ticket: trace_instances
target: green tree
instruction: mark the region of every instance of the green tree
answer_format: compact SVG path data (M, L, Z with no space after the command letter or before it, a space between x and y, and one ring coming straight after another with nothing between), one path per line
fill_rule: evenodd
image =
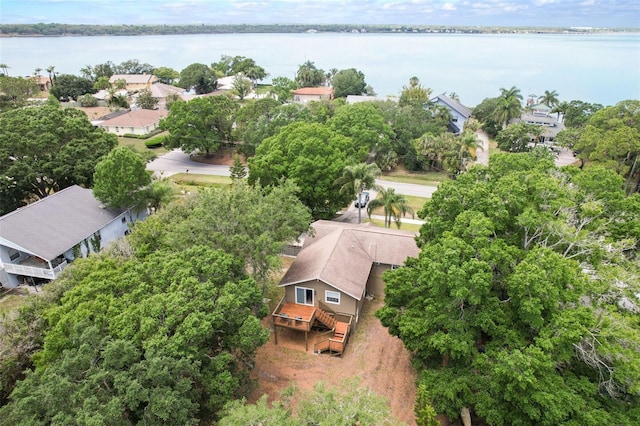
M640 332L630 332L633 322L630 308L619 309L624 292L610 289L616 273L636 292L637 284L628 280L627 269L638 270L624 253L625 240L632 235L640 211L623 201L622 180L612 172L554 168L552 160L536 161L530 153L492 155L489 167L477 166L453 181L442 184L420 214L426 221L418 239L421 252L417 259L409 259L404 267L386 273L385 306L375 314L414 354L416 364L421 369L419 383L429 389L434 408L454 419L467 407L488 424L625 424L638 415L640 368L635 368L640 355L621 348L627 345L638 347ZM620 220L625 231L612 233L611 223ZM616 350L621 351L618 358L608 356Z
M130 59L124 61L118 65L114 66L114 74L151 74L155 68L153 66L147 63L142 63L137 59Z
M286 77L275 77L272 81L272 85L270 89L270 94L276 98L280 103L284 103L294 98L292 92L297 86L297 82Z
M170 132L164 144L168 149L179 148L188 153L198 150L208 156L219 149L222 143L226 143L232 141L232 130L235 113L238 107L237 103L225 96L213 96L193 99L189 102L176 102L172 104L169 115L160 122L160 127Z
M599 110L603 108L603 106L599 104L593 104L577 100L569 101L569 104L564 112L564 117L563 121L566 126L573 128L584 127L587 123L592 115L596 113Z
M539 97L538 102L553 108L554 107L556 107L559 103L558 94L555 90L551 91L545 90L543 96Z
M350 95L361 95L365 93L367 85L364 74L354 68L341 70L331 77L331 84L334 89L334 96L338 98Z
M276 400L270 407L267 403L267 395L265 394L254 404L248 404L245 399L230 401L224 408L221 419L217 424L221 426L252 425L275 426L296 426L300 423L293 419L290 411Z
M0 75L0 112L10 109L17 108L21 108L27 105L28 99L38 93L39 89L35 82L31 79L27 78L11 77L4 75Z
M370 218L373 211L379 208L383 208L384 212L384 223L386 228L390 228L392 219L395 221L397 227L400 228L401 224L401 219L407 214L411 214L414 218L414 211L408 204L408 202L405 196L401 194L397 194L393 188L379 188L379 196L375 199L370 201L367 207L367 212Z
M140 156L127 147L118 147L109 153L105 158L98 162L95 168L93 194L108 207L116 209L130 207L142 202L140 195L143 188L150 184L151 180L150 175L146 170L146 165Z
M158 105L159 99L154 97L150 89L143 89L138 93L135 101L136 105L143 109L152 110L156 109Z
M408 86L403 86L399 102L400 106L412 105L419 106L423 106L429 103L432 91L430 88L422 86L418 77L414 76L410 78Z
M102 77L106 77L108 80L112 75L116 74L115 69L115 65L110 60L105 63L92 66L88 65L84 67L79 71L82 77L91 81L95 82Z
M100 76L95 82L93 86L94 89L99 90L105 90L111 88L111 84L108 76Z
M88 94L81 96L78 100L81 107L94 107L98 106L98 99L94 96L90 94Z
M315 87L323 85L325 81L325 77L323 69L318 69L313 62L308 60L300 66L296 74L295 80L298 88L309 87Z
M344 193L352 198L359 200L362 191L373 188L377 188L375 181L376 177L381 174L380 168L374 163L367 164L365 163L358 163L358 164L346 166L343 170L342 175L335 181L340 186L340 192ZM358 207L358 223L361 223L361 209L362 207L359 202Z
M378 152L388 152L391 148L391 140L393 136L393 132L391 127L386 121L382 111L377 103L363 102L350 105L345 105L337 109L334 116L328 122L329 126L338 133L350 138L353 141L355 149L358 153L360 161L365 161L370 154L374 155Z
M502 122L498 121L495 112L497 109L501 98L485 98L482 102L473 109L473 117L477 119L481 124L482 129L485 130L490 137L495 138L500 130L502 130Z
M168 67L158 67L153 70L153 74L158 78L160 82L171 85L180 78L180 73L176 70L172 68Z
M282 128L278 134L267 139L257 147L255 157L249 159L249 184L259 183L263 187L278 185L284 180L291 181L300 188L300 199L311 211L314 218L332 218L339 209L351 200L350 196L340 193L336 180L342 173L345 166L356 161L351 139L336 133L326 126L318 123L297 122Z
M91 80L73 75L69 74L62 74L57 77L55 82L50 89L50 93L60 100L66 100L71 99L75 101L81 96L85 94L91 94L96 93Z
M498 99L493 112L493 117L496 122L501 124L502 129L506 128L509 121L520 116L522 112L522 103L521 105L522 96L519 89L514 86L509 89L501 88L501 95Z
M533 138L533 135L542 130L542 126L522 122L512 124L499 132L496 138L498 146L501 150L509 152L524 152L529 150L529 144Z
M247 171L241 160L240 155L235 154L233 158L233 163L230 169L230 176L232 181L243 180L247 175Z
M188 90L194 90L196 94L206 94L214 91L217 87L217 80L215 75L211 69L204 64L199 63L195 63L188 66L180 72L179 85Z
M13 110L3 113L0 122L0 175L6 177L0 181L0 213L5 214L35 199L43 198L57 191L76 184L89 187L93 184L94 167L101 157L110 152L117 144L117 137L93 126L83 112L48 103L43 106Z
M249 94L251 93L252 85L251 80L242 73L235 74L235 77L233 83L233 93L239 97L241 101Z

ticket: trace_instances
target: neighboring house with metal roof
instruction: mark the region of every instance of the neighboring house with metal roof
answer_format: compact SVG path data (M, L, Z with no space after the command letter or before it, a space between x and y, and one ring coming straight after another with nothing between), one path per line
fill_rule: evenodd
M33 203L0 217L0 283L6 287L14 287L25 282L33 282L37 279L54 280L73 258L98 251L112 241L129 233L129 224L144 217L146 212L138 214L129 210L114 210L105 208L93 195L92 190L74 185Z
M554 115L551 115L550 108L541 104L532 106L521 115L521 117L510 120L509 124L514 124L520 122L542 126L544 130L538 141L535 141L533 136L530 141L534 143L549 142L553 142L559 132L566 129L565 125L557 120Z
M432 103L443 106L448 109L451 115L451 118L449 122L449 130L455 134L460 134L464 129L464 123L472 116L472 111L467 107L463 105L458 101L443 94L441 94L431 100Z
M383 96L385 97L366 95L347 95L346 100L346 104L353 104L363 102L384 102L389 101L397 103L400 99L396 96Z
M323 87L308 87L297 89L292 91L293 97L293 101L296 103L300 103L304 104L311 101L330 100L334 98L334 89L330 87Z
M167 116L167 110L155 110L137 109L117 116L107 120L94 122L94 124L106 130L107 132L122 136L126 134L141 135L146 135L150 134L159 128L159 124L161 119Z
M303 330L305 334L317 325L330 329L340 328L340 322L346 329L345 337L358 320L367 296L374 297L384 297L384 285L382 274L389 269L402 266L408 257L418 257L419 251L415 239L416 234L411 232L376 227L370 224L352 224L323 220L312 223L314 234L305 237L302 248L278 285L285 288L285 294L273 313L274 326ZM333 352L342 353L344 345L331 348ZM313 351L328 350L328 347L315 347Z
M115 74L110 77L109 81L113 86L117 80L124 80L126 83L126 90L130 92L138 91L149 87L160 80L157 77L151 74Z

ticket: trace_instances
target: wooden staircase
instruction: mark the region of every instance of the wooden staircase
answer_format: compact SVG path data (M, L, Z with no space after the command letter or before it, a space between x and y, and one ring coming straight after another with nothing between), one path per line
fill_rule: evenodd
M334 330L336 326L337 321L336 320L333 316L328 313L320 308L316 308L315 319L322 323L325 326L331 330Z

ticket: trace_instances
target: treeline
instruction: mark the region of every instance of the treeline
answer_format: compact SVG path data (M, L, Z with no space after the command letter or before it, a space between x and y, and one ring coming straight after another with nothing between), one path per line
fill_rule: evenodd
M121 36L144 35L220 34L235 33L293 33L316 32L361 32L384 33L467 33L471 34L496 33L576 33L611 31L628 31L629 29L586 29L542 27L467 27L445 26L409 25L386 25L328 24L251 24L177 25L89 25L83 24L39 23L37 24L0 24L0 36L102 36L106 35Z

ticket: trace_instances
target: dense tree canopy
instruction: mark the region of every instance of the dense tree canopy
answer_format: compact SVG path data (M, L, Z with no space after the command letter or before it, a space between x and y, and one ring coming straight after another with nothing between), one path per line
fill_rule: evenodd
M93 183L94 167L101 157L110 152L117 144L117 137L93 126L83 112L72 109L64 109L54 104L48 104L44 106L14 110L3 113L0 122L0 174L3 178L0 183L0 214L7 213L31 200L46 197L52 193L75 184L90 187Z
M19 108L26 106L27 100L39 91L38 87L34 80L29 78L11 77L10 76L0 75L0 112L4 111L8 109Z
M150 173L146 171L146 164L141 157L128 147L118 147L113 150L96 165L94 175L94 185L93 192L96 198L109 207L117 209L129 207L140 203L142 199L143 189L151 183Z
M422 251L417 259L410 259L405 267L386 273L386 305L376 314L392 333L400 337L423 370L419 380L429 391L436 410L454 418L466 407L489 424L498 425L523 424L557 425L562 423L588 425L631 424L640 414L640 349L638 283L637 243L640 227L640 197L624 197L621 178L603 168L557 170L550 159L538 160L530 154L500 154L492 157L489 168L478 165L452 182L443 183L420 214L426 221L418 240Z
M50 94L54 96L59 100L76 100L81 96L88 93L90 94L97 93L93 86L93 82L88 79L69 74L60 74L56 79L50 90Z
M400 106L414 105L415 106L423 106L429 102L432 91L431 89L422 85L418 77L414 76L410 78L409 86L403 86L399 102Z
M348 68L350 69L339 70L331 79L331 84L334 89L334 97L345 97L349 95L361 95L366 93L367 83L366 84L364 74L354 68Z
M197 150L206 154L207 156L219 149L222 144L232 140L232 131L235 113L239 105L227 96L212 96L193 99L188 102L174 102L171 107L169 115L160 122L160 127L171 132L165 140L164 145L169 148L180 148L184 151L190 153Z
M282 128L278 134L267 139L257 148L255 157L249 159L249 183L258 183L264 187L280 184L283 180L295 183L300 189L300 199L311 211L314 218L331 218L342 207L350 201L351 197L340 192L336 180L340 177L345 166L355 162L355 155L352 140L337 133L326 126L318 123L297 122Z
M214 91L217 87L217 80L215 75L211 69L207 65L199 63L195 63L188 66L180 72L179 86L188 90L194 90L196 94L206 94Z

